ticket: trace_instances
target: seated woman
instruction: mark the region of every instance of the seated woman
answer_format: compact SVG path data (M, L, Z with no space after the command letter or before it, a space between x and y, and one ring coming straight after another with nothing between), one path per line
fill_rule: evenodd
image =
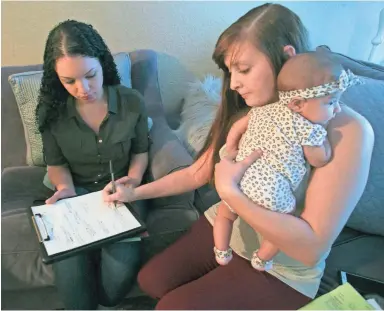
M308 51L307 31L297 15L282 5L268 3L251 10L224 31L217 42L213 58L224 73L222 96L222 102L204 148L194 164L151 183L135 188L122 186L128 178L123 178L115 194L110 194L110 184L104 190L104 200L136 201L149 198L170 196L197 189L213 179L220 198L230 206L239 217L234 223L230 246L233 250L233 258L227 266L217 264L213 251L214 245L212 225L216 219L218 203L211 207L192 227L189 232L146 264L139 273L139 284L146 293L159 299L156 309L297 309L308 303L317 293L331 246L341 231L363 192L367 180L374 139L372 128L366 119L348 107L344 107L330 122L327 130L333 156L330 162L306 175L295 193L297 202L295 215L279 213L266 209L251 201L238 187L246 169L259 157L257 150L242 161L235 162L236 154L230 154L220 160L219 152L235 119L251 107L261 106L278 100L276 78L286 60L296 54ZM253 269L251 265L252 252L260 247L261 236L281 251L274 259L273 268L266 272Z
M67 20L54 27L49 34L45 48L43 73L38 106L36 112L39 129L42 134L45 160L48 168L48 176L56 191L45 203L52 204L61 199L79 194L101 190L110 181L109 160L113 162L116 178L127 176L129 184L135 187L140 184L148 162L148 123L143 98L138 92L120 85L120 79L112 55L98 32L90 25L71 20ZM106 306L115 306L121 301L135 280L140 261L139 244L119 242L93 252L84 253L53 264L56 285L63 300L66 309L96 309L99 304Z

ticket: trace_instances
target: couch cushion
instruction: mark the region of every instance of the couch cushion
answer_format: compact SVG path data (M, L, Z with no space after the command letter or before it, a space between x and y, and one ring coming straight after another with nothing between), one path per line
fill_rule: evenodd
M353 59L342 54L331 52L327 46L320 46L316 50L326 53L330 53L345 69L349 69L355 74L363 77L365 84L348 89L341 98L341 102L347 105L362 115L369 121L373 128L375 136L375 143L373 152L369 177L365 190L360 200L348 221L347 226L360 231L384 236L384 171L382 163L384 162L384 128L382 124L384 117L384 67L376 64Z
M1 211L3 215L6 212L10 212L15 209L26 208L30 207L32 205L34 200L48 198L53 192L44 186L42 182L46 169L41 167L29 167L26 166L22 167L17 167L5 168L1 177Z
M173 172L189 166L193 161L191 157L171 130L166 122L163 118L153 118L154 124L150 133L151 145L149 149L149 164L146 176L147 181L150 182L158 179ZM175 196L167 197L163 197L152 199L151 201L154 206L161 206L176 205L182 203L188 202L188 204L193 203L194 197L194 191L183 193ZM190 208L187 205L186 208Z
M326 261L326 268L320 287L318 295L331 291L339 285L339 280L338 271L341 270L384 281L384 261L382 260L384 256L384 238L379 236L360 235L362 236L349 239L337 245L333 246L332 250Z
M18 290L48 286L54 284L53 272L51 266L43 264L40 252L39 243L33 228L24 209L14 210L12 214L2 214L1 227L2 241L1 245L2 285L2 290ZM17 229L17 234L14 233L16 227Z
M45 188L41 182L45 172L45 168L35 167L17 167L15 168L6 168L2 174L2 192L1 203L2 207L1 224L1 240L2 290L16 290L27 289L33 287L41 287L53 285L53 274L50 266L43 265L41 259L38 240L29 220L27 213L27 209L32 205L34 200L47 198L52 192Z
M27 154L26 153L27 160L26 161L29 166L45 166L42 149L42 141L41 136L37 128L35 114L42 75L42 71L30 71L28 72L19 73L9 76L9 82L12 88L20 114L24 129L24 133L25 137ZM131 88L130 61L128 54L124 53L120 53L113 56L121 78L121 84Z
M383 125L384 113L384 81L375 80L364 77L365 85L351 88L345 92L341 99L342 102L361 114L369 121L373 128L375 136L375 142L368 181L363 195L347 223L349 227L368 233L378 234L384 236L384 171L383 167L384 157L384 129Z
M59 295L57 291L56 287L50 286L49 287L35 288L34 289L9 291L1 290L1 306L2 310L64 310L64 306L60 299Z

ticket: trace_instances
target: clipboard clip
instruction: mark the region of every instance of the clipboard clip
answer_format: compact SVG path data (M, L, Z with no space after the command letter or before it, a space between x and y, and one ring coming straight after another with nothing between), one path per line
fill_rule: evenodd
M49 241L50 239L48 232L45 225L41 214L39 213L34 214L36 215L31 216L34 227L40 243L41 243L45 241Z

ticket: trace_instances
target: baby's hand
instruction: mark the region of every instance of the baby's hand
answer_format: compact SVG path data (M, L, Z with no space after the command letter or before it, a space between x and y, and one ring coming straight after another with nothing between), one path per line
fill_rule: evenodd
M226 148L227 154L233 155L237 156L236 155L238 151L238 147L242 136L245 132L247 128L248 124L249 117L250 116L246 115L234 123L228 133L226 141Z
M229 149L227 144L225 144L219 151L219 155L220 159L221 159L225 158L229 156L230 158L234 158L235 159L237 155L238 151L238 149L237 148Z
M234 155L236 156L238 152L238 142L230 141L227 140L225 147L225 155Z

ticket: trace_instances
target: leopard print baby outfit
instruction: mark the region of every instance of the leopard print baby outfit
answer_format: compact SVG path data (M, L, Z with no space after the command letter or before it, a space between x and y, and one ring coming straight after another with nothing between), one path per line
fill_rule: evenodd
M321 125L313 124L299 114L293 112L281 101L261 107L255 107L250 110L248 127L241 139L239 145L239 151L235 161L241 161L259 147L263 152L263 156L249 167L245 173L240 183L241 190L254 202L261 205L270 210L288 214L293 211L296 203L293 193L299 185L306 172L305 161L302 146L320 146L324 142L327 132Z

